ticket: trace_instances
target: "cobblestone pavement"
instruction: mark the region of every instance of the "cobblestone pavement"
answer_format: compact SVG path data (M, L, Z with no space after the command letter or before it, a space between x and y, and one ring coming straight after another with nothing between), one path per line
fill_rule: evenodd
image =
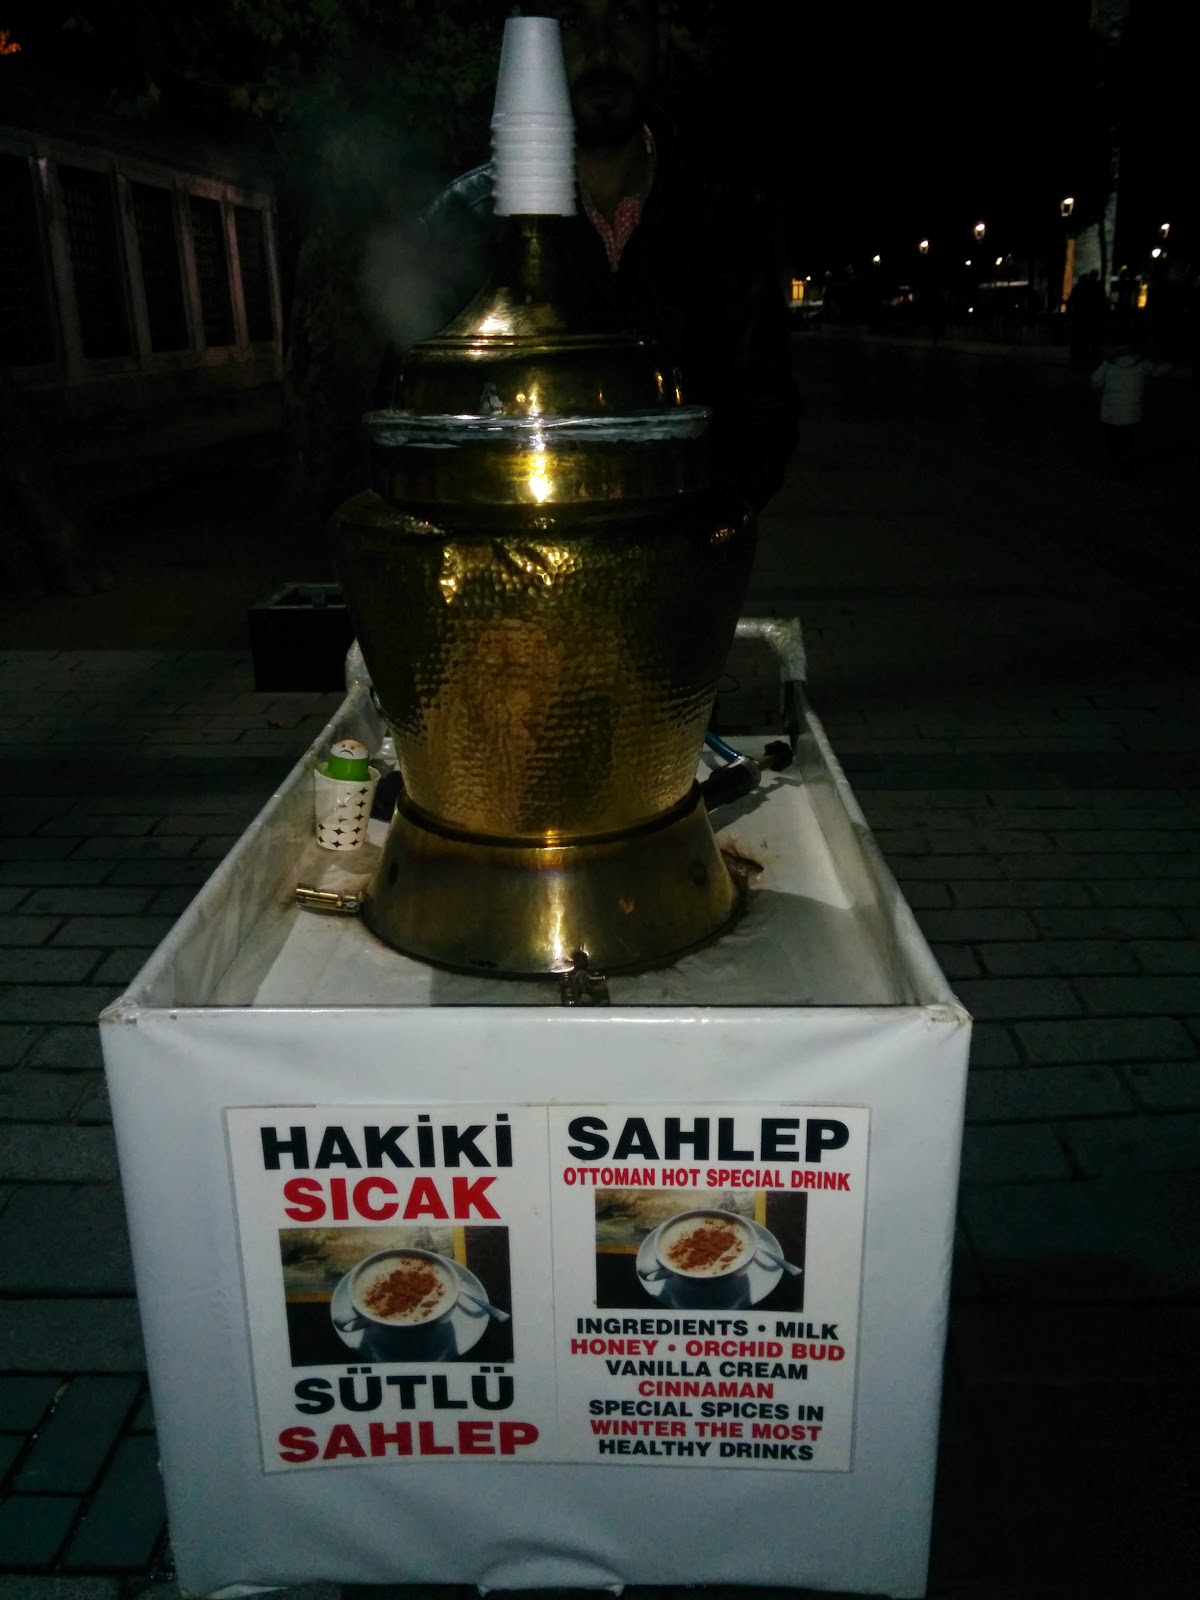
M764 528L752 606L805 620L812 698L905 893L975 1023L931 1593L952 1600L1182 1594L1196 1565L1197 1289L1200 1272L1200 878L1196 676L1181 655L1196 552L1178 536L1185 509L1196 510L1194 459L1178 450L1130 481L1097 480L1080 378L1059 364L802 339L797 358L808 405L802 449ZM184 623L177 650L0 650L0 1600L174 1600L170 1558L95 1017L127 982L334 707L336 696L255 693L245 652L188 648ZM1167 397L1166 439L1196 415L1195 391L1183 383ZM751 662L723 705L730 724L754 687Z

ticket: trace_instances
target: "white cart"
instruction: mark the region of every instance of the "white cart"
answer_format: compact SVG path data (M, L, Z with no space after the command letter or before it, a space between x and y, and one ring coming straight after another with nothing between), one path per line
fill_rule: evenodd
M298 882L354 888L353 876L312 843L311 764L300 763L101 1024L176 1559L183 1589L211 1595L308 1581L473 1583L483 1588L750 1583L919 1596L926 1574L969 1028L879 853L817 721L796 692L798 764L716 818L721 845L757 864L750 913L726 938L664 971L609 981L609 1005L564 1007L554 984L490 981L433 971L379 946L361 923L296 909ZM414 1248L451 1263L455 1307L416 1332L385 1339L355 1311L353 1258ZM733 1285L708 1288L676 1278L656 1254L668 1222L694 1211L741 1219L756 1252ZM319 742L349 733L375 746L383 729L358 685Z

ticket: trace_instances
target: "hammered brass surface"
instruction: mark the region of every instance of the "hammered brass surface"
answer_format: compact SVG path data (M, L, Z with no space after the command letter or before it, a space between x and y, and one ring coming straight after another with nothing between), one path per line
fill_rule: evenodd
M421 960L468 972L527 977L566 972L581 949L595 972L631 971L655 965L703 943L723 930L738 916L743 903L717 848L703 803L696 791L662 823L616 839L571 846L538 846L475 840L433 829L401 803L362 909L365 922L386 943Z
M663 961L717 933L734 915L738 897L694 788L696 764L753 558L753 521L710 490L706 411L685 406L680 379L656 344L620 329L597 332L555 250L552 219L513 219L493 282L439 335L408 353L397 409L368 417L375 488L346 504L335 518L340 575L365 662L394 736L405 792L363 913L380 938L425 960L467 969L526 974L567 970L573 950L585 949L593 966L622 970Z
M753 552L751 523L722 519L709 495L609 509L571 507L549 516L525 513L432 520L389 507L368 491L341 509L337 524L346 597L377 694L394 733L406 791L416 805L448 825L473 832L542 842L634 827L675 807L691 786L715 691L732 638Z

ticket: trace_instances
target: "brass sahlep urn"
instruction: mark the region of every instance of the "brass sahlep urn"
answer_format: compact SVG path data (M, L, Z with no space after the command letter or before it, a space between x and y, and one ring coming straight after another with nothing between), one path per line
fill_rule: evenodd
M678 377L654 342L628 333L590 330L557 258L553 217L513 216L493 281L438 335L409 352L396 408L368 416L374 488L347 502L335 516L340 574L364 659L395 742L404 787L362 913L375 935L404 953L461 971L531 977L587 968L605 973L663 964L721 932L737 914L739 893L717 847L696 779L698 758L752 563L754 532L750 514L710 483L707 410L683 404Z

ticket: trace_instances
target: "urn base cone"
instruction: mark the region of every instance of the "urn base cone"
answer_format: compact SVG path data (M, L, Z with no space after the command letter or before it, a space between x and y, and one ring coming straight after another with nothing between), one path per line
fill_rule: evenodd
M697 788L669 813L625 834L539 844L474 836L446 828L402 799L367 895L363 918L378 937L403 953L446 968L488 976L543 977L584 965L604 975L665 964L722 932L738 915L742 898L719 850L703 801Z

